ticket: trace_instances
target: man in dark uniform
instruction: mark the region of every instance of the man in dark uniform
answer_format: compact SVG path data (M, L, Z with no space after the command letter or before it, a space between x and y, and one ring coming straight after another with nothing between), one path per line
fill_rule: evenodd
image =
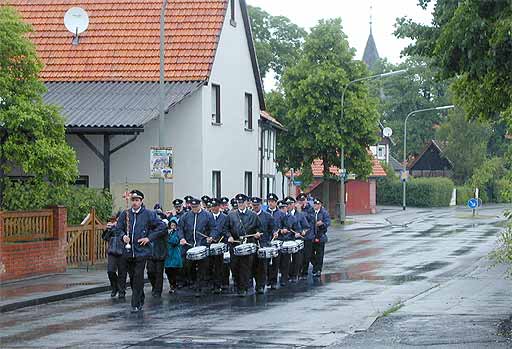
M196 298L200 296L202 291L207 287L208 269L209 268L208 257L198 261L194 261L186 259L186 252L192 247L203 246L207 246L214 240L210 237L217 234L213 217L210 213L201 208L201 201L197 199L190 200L191 206L191 210L182 216L179 223L180 231L180 243L183 248L185 258L184 263L185 275L188 280L195 281L194 286Z
M293 231L299 231L297 218L288 212L288 203L283 199L279 204L279 209L283 212L284 216L281 220L280 228L277 237L277 239L284 241L290 241L294 240L294 235ZM281 276L280 280L280 284L283 288L288 285L289 275L291 260L291 255L282 253L280 256L279 271Z
M152 296L160 299L163 288L163 282L164 264L167 253L167 236L166 231L159 237L150 243L152 252L152 255L148 258L146 267L148 278L152 287ZM160 219L164 222L167 228L168 223L167 216L162 210L161 206L157 203L154 207L155 212Z
M323 264L325 244L328 240L326 233L329 226L331 222L329 215L326 209L322 207L322 202L318 199L314 199L314 214L312 228L314 235L314 239L312 245L312 256L311 260L313 267L313 276L319 278L321 275Z
M261 232L262 235L259 240L259 247L269 247L275 228L275 222L273 217L269 213L262 210L262 199L257 197L252 197L251 200L253 206L253 210L257 215L262 227ZM255 258L253 265L253 274L256 284L256 292L263 295L267 279L268 269L268 259Z
M201 201L203 209L207 210L209 209L208 205L211 200L211 199L208 195L204 195L201 197Z
M226 229L227 215L220 211L220 199L212 198L209 203L210 210L214 220L216 228L215 233L212 237L214 243L220 242L222 239L222 242L227 243L228 235L227 237ZM222 292L222 286L229 285L229 273L226 284L225 275L224 256L222 255L210 256L210 263L213 285L213 293L218 294Z
M274 221L274 228L271 240L273 239L277 239L278 235L277 233L281 224L281 222L285 215L278 207L278 203L279 199L277 195L273 193L269 193L267 196L267 201L268 205L267 212L273 217ZM280 256L272 258L269 264L268 270L267 285L274 291L277 287L277 283L279 266L280 262Z
M185 205L186 206L182 209L186 212L192 211L191 210L191 202L194 198L190 195L184 197Z
M239 296L246 296L250 277L253 255L241 256L235 256L233 252L234 247L245 241L249 243L254 243L261 238L262 234L260 233L262 229L261 223L256 214L247 208L247 196L243 194L237 194L236 199L238 208L228 214L227 227L228 237L228 241L232 246L232 253L233 273ZM256 236L244 237L247 235L254 235Z
M227 215L228 214L230 209L229 210L229 205L230 201L229 198L225 197L221 197L220 200L220 210Z
M297 201L300 205L299 208L306 217L309 225L309 229L303 236L304 241L303 260L303 264L300 271L300 279L307 280L309 265L311 261L312 249L312 244L314 237L313 227L314 223L314 209L312 205L307 201L308 197L306 193L300 193L297 197Z
M230 201L231 207L231 211L235 211L238 207L238 204L236 199L234 198L233 197Z
M146 209L143 204L144 194L138 190L131 190L131 208L122 212L114 229L117 237L123 241L126 245L125 252L126 258L120 269L119 282L119 293L124 297L126 289L126 275L129 273L132 286L132 297L131 302L132 308L132 312L137 312L142 310L144 302L144 271L147 259L151 256L151 250L150 243L155 241L162 235L166 235L166 226L164 222L158 218L155 212Z
M309 228L309 223L305 214L298 210L301 206L300 202L297 202L293 197L287 197L286 201L288 205L288 211L290 215L295 217L297 221L297 227L299 230L292 231L293 236L294 240L303 240L305 235ZM293 284L298 281L299 274L300 274L303 267L304 254L302 249L292 255L291 265L290 270L290 280Z
M168 216L169 222L171 218L176 218L178 222L181 217L185 212L185 211L183 207L184 200L178 198L172 201L172 202L174 209L174 210L166 212Z

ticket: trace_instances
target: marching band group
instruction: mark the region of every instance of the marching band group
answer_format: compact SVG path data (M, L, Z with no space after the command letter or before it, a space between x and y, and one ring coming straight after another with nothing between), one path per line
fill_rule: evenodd
M225 197L219 199L203 196L200 200L190 196L173 201L174 210L163 212L158 203L152 211L143 205L144 195L140 190L132 190L130 194L131 208L119 213L115 221L108 224L103 236L108 243L108 263L107 272L112 288L112 297L125 298L127 274L132 291L132 312L142 311L144 300L144 270L146 269L154 297L160 297L163 290L163 273L167 275L170 289L168 293L174 293L178 288L191 287L197 297L209 290L218 294L228 291L231 275L236 292L243 297L255 286L257 294L264 294L265 288L276 289L279 281L280 287L286 287L289 282L295 283L300 279L307 279L309 267L312 263L313 277L320 277L322 271L324 252L330 218L319 199L309 200L305 193L298 194L297 199L290 197L279 200L276 194L268 194L265 210L261 198L238 194L231 200Z

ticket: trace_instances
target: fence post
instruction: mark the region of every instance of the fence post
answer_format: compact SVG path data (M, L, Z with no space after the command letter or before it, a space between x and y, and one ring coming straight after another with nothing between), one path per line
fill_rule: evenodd
M91 220L91 227L89 243L90 243L90 250L91 252L90 257L91 265L95 265L94 264L96 260L96 212L94 206L91 210L90 218Z

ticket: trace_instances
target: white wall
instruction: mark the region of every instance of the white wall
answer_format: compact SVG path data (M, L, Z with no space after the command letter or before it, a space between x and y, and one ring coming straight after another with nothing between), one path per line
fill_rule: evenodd
M239 2L235 1L237 5L235 12L237 27L230 26L230 9L228 8L211 74L209 86L203 87L203 102L204 116L202 121L204 129L204 178L203 185L205 193L211 194L212 182L212 170L221 170L221 187L223 195L231 197L244 190L244 171L252 171L252 195L257 195L259 191L258 180L259 163L258 144L258 121L260 113L260 109L255 79L253 73ZM211 84L219 84L221 89L221 126L211 125ZM245 93L252 93L253 127L253 132L244 130L244 113Z

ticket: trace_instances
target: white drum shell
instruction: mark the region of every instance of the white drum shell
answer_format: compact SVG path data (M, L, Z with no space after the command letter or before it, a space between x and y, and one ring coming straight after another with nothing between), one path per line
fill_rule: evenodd
M256 244L252 243L245 243L247 244L242 244L234 247L234 254L237 256L247 256L256 253L257 249L257 248Z
M204 259L208 257L208 248L205 246L198 246L189 249L186 254L187 259L197 261L195 260L200 260Z

